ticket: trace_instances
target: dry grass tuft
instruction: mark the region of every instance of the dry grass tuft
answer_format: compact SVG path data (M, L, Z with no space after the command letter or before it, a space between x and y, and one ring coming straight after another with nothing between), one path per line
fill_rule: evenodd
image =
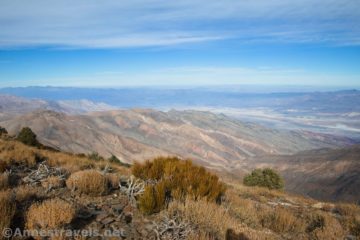
M119 188L120 178L121 177L117 174L111 173L106 175L107 180L111 188L114 189Z
M5 162L7 166L11 164L22 164L33 168L40 159L39 155L36 153L36 149L31 148L21 143L13 141L8 141L0 140L0 159Z
M32 205L29 209L26 216L26 228L30 230L41 229L58 229L63 227L70 223L74 219L75 215L75 210L73 206L67 202L63 200L59 199L51 199L41 203L37 203Z
M185 202L174 201L170 203L167 210L169 213L169 215L176 215L176 213L183 217L185 221L192 223L197 231L193 237L199 237L199 239L225 239L226 233L229 228L234 230L237 233L242 233L250 239L274 239L272 235L265 233L261 231L254 231L250 229L243 225L230 215L228 211L224 206L209 202L205 200L201 200L195 201L190 199L186 199Z
M66 182L66 184L69 189L78 191L78 192L93 196L98 196L106 194L108 191L108 182L107 178L97 171L95 170L86 170L82 171L76 172L71 175Z
M8 188L9 186L9 174L7 173L4 173L0 174L0 190L4 190Z
M227 227L237 229L240 227L235 220L235 219L230 216L225 208L214 203L209 202L204 200L195 201L188 199L183 203L178 201L174 201L169 204L168 210L171 216L175 212L179 211L181 216L183 216L186 220L190 222L205 232L212 231L211 233L218 237L222 239L225 237Z
M76 155L68 154L60 152L42 151L42 154L47 160L48 165L54 167L58 167L60 166L65 169L69 172L76 172L82 170L93 168L95 167L95 164L91 161L85 157L80 157Z
M50 176L42 181L41 184L44 188L49 189L54 189L61 188L65 186L65 181L59 177L57 176Z
M304 232L305 228L305 223L299 218L295 217L293 213L289 210L285 208L279 207L275 207L277 208L271 209L272 208L264 209L260 214L260 221L263 227L273 230L274 232L281 233L295 233Z
M230 211L233 216L241 222L252 228L260 228L261 226L260 220L257 213L259 212L259 207L254 201L240 197L237 193L237 192L232 189L229 189L226 194L227 203L229 206Z
M360 208L359 206L355 204L344 203L340 203L335 206L335 207L334 211L339 214L341 215L340 222L344 229L354 235L360 238Z
M344 239L345 235L344 229L343 229L341 225L337 219L321 212L315 212L317 213L312 213L312 215L310 215L310 224L308 225L306 230L309 234L311 239L327 240L334 239Z
M2 233L5 228L9 228L12 220L14 216L16 210L16 206L14 202L11 198L11 192L9 191L1 191L0 194L0 233Z
M345 203L340 203L336 205L334 211L338 213L343 216L349 216L360 215L360 208L359 206L355 204Z
M39 193L38 189L30 186L24 185L22 185L14 189L14 191L16 196L16 201L20 203L22 203L35 199L42 197L42 194Z

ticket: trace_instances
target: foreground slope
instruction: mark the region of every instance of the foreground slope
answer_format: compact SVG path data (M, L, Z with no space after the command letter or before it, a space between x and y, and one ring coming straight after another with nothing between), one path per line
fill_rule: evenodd
M262 188L246 188L234 180L226 181L227 190L221 205L203 200L187 199L183 202L171 200L167 208L158 213L147 215L142 214L126 193L118 185L129 179L130 170L106 161L95 161L82 156L33 148L11 140L0 140L0 209L1 213L0 226L23 230L46 230L50 227L60 230L74 230L78 235L87 228L102 234L107 231L118 234L115 238L138 239L226 239L262 239L317 239L321 240L336 239L355 239L360 237L360 209L357 205L324 203L278 191L272 191ZM89 180L91 184L81 185L82 180ZM229 235L238 235L238 238L229 238ZM6 181L9 179L16 179L16 181ZM83 238L77 235L74 239ZM83 178L90 174L91 178ZM108 184L104 186L104 178ZM162 237L158 238L160 232Z
M230 165L242 162L249 157L271 154L289 154L304 150L328 147L343 146L353 143L350 139L303 131L285 131L269 129L256 124L244 123L223 115L219 115L207 112L195 111L173 111L164 112L152 110L120 110L118 111L97 112L80 115L69 115L48 111L37 111L0 122L0 124L8 129L10 133L15 134L24 126L29 126L38 136L43 143L66 151L79 153L80 152L88 153L94 151L106 156L113 154L127 162L154 157L161 155L175 155L185 157L189 157L202 164L209 167L227 169Z

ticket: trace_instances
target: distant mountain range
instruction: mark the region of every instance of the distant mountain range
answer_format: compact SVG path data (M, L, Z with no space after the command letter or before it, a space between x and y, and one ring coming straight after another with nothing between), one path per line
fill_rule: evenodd
M38 98L51 101L68 100L78 100L87 99L94 102L102 102L112 106L123 108L152 108L159 109L184 107L182 108L205 107L230 108L270 108L279 111L287 111L290 109L305 112L328 112L333 113L356 112L360 112L360 91L356 90L328 91L310 91L308 87L306 92L300 87L298 91L284 92L269 92L262 89L260 90L253 89L246 86L219 86L215 87L169 88L152 88L148 87L126 88L82 88L60 87L36 87L14 88L6 88L0 89L0 93L14 95L29 98Z
M29 99L10 95L0 94L0 112L8 114L22 114L34 111L40 109L45 110L43 109L49 110L71 114L75 114L79 113L95 111L104 111L113 109L115 108L103 103L95 103L91 101L85 99L75 100L60 100L56 101L39 99L41 98Z
M356 190L359 184L360 168L359 164L360 150L354 139L300 129L290 130L270 128L256 123L243 122L223 114L217 114L205 111L185 110L177 110L163 111L148 109L136 109L108 110L114 108L104 103L95 103L88 100L32 100L6 95L0 95L0 125L6 128L11 134L16 134L23 126L29 126L36 133L43 144L69 152L80 153L87 153L96 152L106 157L114 155L124 162L142 161L161 155L174 155L186 158L191 158L196 162L213 170L234 176L240 179L244 174L257 167L271 167L277 169L285 177L288 190L322 199L360 201L360 191Z

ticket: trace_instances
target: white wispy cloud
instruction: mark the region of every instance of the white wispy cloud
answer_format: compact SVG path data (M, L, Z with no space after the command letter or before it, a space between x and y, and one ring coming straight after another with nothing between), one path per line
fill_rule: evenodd
M254 0L250 1L240 0L185 0L179 1L157 0L139 0L127 1L109 0L97 1L79 0L75 1L65 0L58 1L44 0L0 0L0 48L49 45L66 47L87 48L107 48L174 45L194 42L215 41L230 38L245 42L268 41L299 42L316 42L346 45L360 45L360 4L358 0L292 0Z

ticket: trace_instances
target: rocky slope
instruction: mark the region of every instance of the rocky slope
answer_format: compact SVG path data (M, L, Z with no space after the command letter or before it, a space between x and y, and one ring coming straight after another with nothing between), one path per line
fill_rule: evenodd
M38 111L16 117L9 120L0 121L0 125L6 127L11 134L16 134L23 126L29 126L38 136L42 143L70 152L80 152L87 153L95 151L105 156L115 155L124 162L131 162L135 160L141 160L161 155L176 155L186 158L192 158L197 162L209 167L226 169L231 165L240 164L250 157L272 154L291 154L299 151L327 147L343 146L353 143L349 139L303 131L285 131L269 129L256 124L244 123L222 115L213 114L208 112L192 111L174 111L164 112L152 110L120 110L116 111L97 112L80 115L70 115L49 111Z

